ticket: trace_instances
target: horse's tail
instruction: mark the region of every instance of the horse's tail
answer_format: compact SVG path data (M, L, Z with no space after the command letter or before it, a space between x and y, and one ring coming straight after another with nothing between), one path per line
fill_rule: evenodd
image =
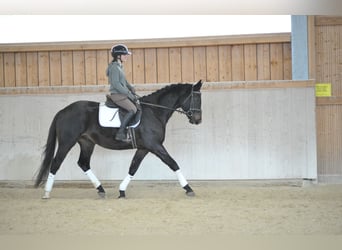
M50 167L54 156L56 144L56 128L57 114L54 118L50 127L47 141L43 155L44 159L43 160L36 178L34 187L38 187L45 182L49 173Z

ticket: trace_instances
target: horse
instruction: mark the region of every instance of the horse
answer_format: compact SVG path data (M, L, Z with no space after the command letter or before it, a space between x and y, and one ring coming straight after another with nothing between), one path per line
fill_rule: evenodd
M77 101L67 106L56 114L53 119L49 129L47 141L42 156L43 160L37 172L34 186L37 188L45 183L44 194L43 199L49 199L53 186L55 176L66 156L73 146L78 143L80 147L80 155L77 163L90 180L100 197L105 197L105 191L101 183L90 168L90 161L95 145L114 150L125 150L133 148L132 143L125 141L118 141L114 139L118 129L105 127L100 126L98 119L100 103L91 101ZM139 98L141 109L141 119L139 125L134 129L136 151L130 165L128 174L122 181L119 186L119 198L126 198L126 190L128 185L133 178L145 156L150 152L155 155L175 173L182 188L184 189L187 196L194 196L195 194L182 173L177 163L169 154L163 145L165 137L166 124L174 112L179 112L186 115L190 123L195 125L200 124L202 120L201 99L201 93L202 81L200 80L195 84L185 83L171 84L148 95ZM55 150L57 143L58 145L57 150Z

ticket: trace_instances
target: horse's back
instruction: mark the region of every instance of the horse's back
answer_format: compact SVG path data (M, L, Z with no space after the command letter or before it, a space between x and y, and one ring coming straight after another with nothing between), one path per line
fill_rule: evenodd
M88 121L94 117L98 115L98 110L99 104L98 102L90 101L77 101L70 104L61 110L57 113L55 118L58 124L65 129L68 127L80 127L84 127L84 125L88 124Z
M89 101L80 100L82 101L77 101L70 104L58 112L58 114L75 113L80 113L91 112L99 108L99 102Z

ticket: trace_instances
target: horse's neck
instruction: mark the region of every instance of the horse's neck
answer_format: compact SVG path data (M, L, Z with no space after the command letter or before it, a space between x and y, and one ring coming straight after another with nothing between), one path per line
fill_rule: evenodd
M162 105L170 108L175 109L180 107L180 105L178 101L180 96L174 95L168 94L170 95L161 96L163 97L159 98L159 105Z
M164 123L167 123L170 118L177 108L178 109L181 105L180 101L181 97L181 93L180 95L178 95L174 93L165 93L152 101L155 104L166 108L155 108L153 109L155 114L159 119L164 121Z

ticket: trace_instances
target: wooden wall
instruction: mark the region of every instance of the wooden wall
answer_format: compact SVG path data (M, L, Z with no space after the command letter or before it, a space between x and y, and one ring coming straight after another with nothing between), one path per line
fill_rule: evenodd
M314 20L315 57L316 64L315 73L316 83L332 83L332 97L321 97L317 98L316 116L317 122L317 143L318 165L318 173L320 181L335 182L342 182L342 17L335 17L317 16Z
M289 32L281 34L248 35L193 38L137 40L102 42L80 42L28 44L14 44L0 45L0 88L11 87L69 86L92 85L100 85L107 84L107 78L105 74L106 67L111 59L110 49L113 44L124 43L129 47L133 54L125 65L125 69L128 80L133 84L156 83L191 82L201 79L208 82L256 80L291 80L291 49Z

